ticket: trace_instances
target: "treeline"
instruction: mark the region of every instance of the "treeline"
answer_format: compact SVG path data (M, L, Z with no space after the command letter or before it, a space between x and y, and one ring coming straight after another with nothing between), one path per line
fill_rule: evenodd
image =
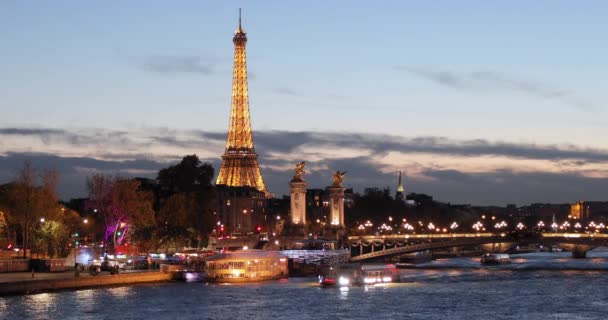
M211 182L215 171L210 163L202 163L195 154L184 157L180 163L160 170L155 181L149 184L143 179L113 177L97 174L88 178L87 185L89 196L86 206L88 211L93 210L101 221L104 242L117 244L127 237L132 243L136 243L142 252L154 251L160 248L185 246L198 247L206 245L207 237L212 230L215 222L212 205L215 194Z
M19 243L21 247L52 256L66 256L69 252L70 243L75 240L99 242L103 241L105 245L117 245L128 242L136 244L142 253L172 246L204 246L215 224L212 202L215 196L211 181L215 172L211 164L201 162L196 155L187 155L178 164L160 170L155 180L96 174L87 177L88 198L77 212L66 205L59 204L56 188L58 177L54 171L39 172L26 162L14 180L0 188L0 232L5 233L9 247ZM24 258L27 250L23 251Z
M8 248L13 249L17 243L21 243L23 248L28 248L36 252L42 251L51 255L65 256L68 252L68 246L73 226L78 224L80 217L77 213L71 210L67 210L59 204L56 189L58 177L55 171L38 171L28 162L26 162L13 181L0 187L0 229L6 236ZM27 250L23 250L23 257L26 258Z
M389 188L366 188L362 194L356 193L353 196L353 206L345 208L345 216L346 222L349 227L355 227L368 221L376 225L389 222L389 217L393 219L394 223L400 223L404 218L408 221L423 221L427 222L432 221L437 224L448 225L453 222L461 224L468 224L477 219L478 214L461 206L455 206L435 201L429 195L412 193L407 195L406 199L412 202L409 206L403 201L394 198L393 194Z

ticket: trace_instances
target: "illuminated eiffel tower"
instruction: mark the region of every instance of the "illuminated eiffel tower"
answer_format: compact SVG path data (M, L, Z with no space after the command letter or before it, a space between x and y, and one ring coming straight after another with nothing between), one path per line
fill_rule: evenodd
M222 158L222 164L216 181L216 185L225 185L231 187L253 187L260 191L267 193L266 187L262 177L254 148L250 119L248 92L246 58L246 44L247 40L246 33L243 29L241 23L241 15L239 10L239 25L233 38L234 46L235 44L230 120L225 152Z

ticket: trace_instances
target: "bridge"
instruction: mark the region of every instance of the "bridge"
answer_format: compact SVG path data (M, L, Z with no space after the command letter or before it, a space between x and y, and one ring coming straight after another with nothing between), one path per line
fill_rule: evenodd
M353 262L384 258L422 251L472 246L485 246L484 250L493 251L491 250L506 251L514 245L520 245L537 243L550 246L557 245L566 250L572 252L573 258L586 258L586 252L596 247L608 244L608 234L590 233L538 233L531 237L518 238L517 234L497 233L451 233L447 234L416 234L394 235L375 235L355 236L347 237L351 250L351 258Z

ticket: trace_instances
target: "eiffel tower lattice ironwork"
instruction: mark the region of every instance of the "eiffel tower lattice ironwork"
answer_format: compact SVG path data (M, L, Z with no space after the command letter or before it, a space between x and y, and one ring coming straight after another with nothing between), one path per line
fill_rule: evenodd
M222 164L216 182L217 185L224 185L232 187L254 187L260 191L267 192L265 184L261 174L254 147L250 118L248 94L246 58L246 44L247 40L246 33L243 29L241 23L240 8L239 11L239 25L235 33L233 40L235 48L234 53L233 79L232 90L230 120L225 152L222 158Z

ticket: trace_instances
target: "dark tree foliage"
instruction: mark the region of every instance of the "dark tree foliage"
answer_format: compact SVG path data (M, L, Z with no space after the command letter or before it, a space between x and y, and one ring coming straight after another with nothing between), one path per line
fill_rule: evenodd
M442 203L434 201L432 197L424 194L411 194L407 196L407 200L413 200L413 204L409 205L402 201L393 198L389 188L380 189L378 188L366 188L363 194L354 194L354 205L346 211L345 217L348 226L352 228L369 220L376 226L386 223L389 224L389 217L393 217L392 226L396 229L404 219L418 226L418 220L425 225L432 221L436 226L447 227L453 222L457 222L459 225L468 226L478 219L479 215L468 206L464 205L452 205L448 203Z
M211 181L214 175L214 170L211 164L201 162L196 155L189 155L184 157L179 164L162 169L159 171L157 179L160 185L171 193L192 192L200 192L211 186Z
M215 221L211 205L215 195L211 182L214 175L214 170L211 164L201 162L196 155L186 155L179 164L159 170L157 179L160 188L157 212L157 219L159 227L159 235L161 242L177 242L184 241L187 245L194 246L200 244L201 240L205 240L213 229Z
M389 188L380 189L378 188L365 188L363 195L356 193L354 196L354 203L353 207L349 209L345 217L347 220L347 224L352 225L360 223L369 220L375 223L386 221L390 217L399 218L404 217L407 213L407 209L405 203L399 200L395 200L391 195L391 192Z

